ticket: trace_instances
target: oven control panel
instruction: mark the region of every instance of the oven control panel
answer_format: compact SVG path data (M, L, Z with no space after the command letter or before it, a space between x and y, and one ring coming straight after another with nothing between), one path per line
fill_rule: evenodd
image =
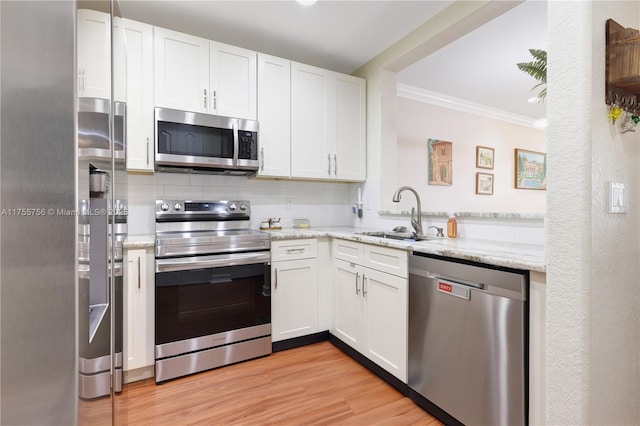
M250 217L250 202L245 200L227 200L205 201L166 200L156 200L156 218L165 217L176 215L182 216L187 215L195 217L200 216L217 217L227 217L230 215L238 215Z

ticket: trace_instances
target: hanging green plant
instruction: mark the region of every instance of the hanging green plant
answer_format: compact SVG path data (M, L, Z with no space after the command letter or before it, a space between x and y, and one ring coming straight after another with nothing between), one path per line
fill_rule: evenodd
M538 100L542 102L545 98L547 93L546 87L547 79L547 53L545 50L535 49L528 49L535 61L519 63L516 64L520 70L528 74L540 82L531 89L533 90L540 86L545 86L538 95Z

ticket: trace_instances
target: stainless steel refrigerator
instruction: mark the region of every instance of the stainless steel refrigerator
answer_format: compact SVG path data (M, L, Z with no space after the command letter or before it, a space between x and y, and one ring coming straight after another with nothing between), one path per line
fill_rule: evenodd
M126 173L124 165L125 104L115 102L111 94L101 99L79 98L76 29L78 3L74 1L2 1L0 8L0 424L35 425L112 424L114 399L122 384L121 306L122 296L121 252L116 249L126 234L126 211L122 193L126 188ZM92 2L111 11L111 2Z

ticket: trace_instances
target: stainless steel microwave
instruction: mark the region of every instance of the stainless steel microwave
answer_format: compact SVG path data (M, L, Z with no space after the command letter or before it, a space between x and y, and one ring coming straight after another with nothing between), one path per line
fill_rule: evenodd
M162 108L155 108L155 166L157 170L189 169L189 171L220 174L241 175L254 174L258 169L258 122L256 121Z

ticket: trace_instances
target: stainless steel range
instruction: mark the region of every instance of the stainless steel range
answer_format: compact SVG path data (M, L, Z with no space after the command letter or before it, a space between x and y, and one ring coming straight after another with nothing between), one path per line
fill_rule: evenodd
M155 373L156 383L189 374L269 354L271 349L270 235L249 228L250 206L249 201L204 201L158 200L156 204L155 344Z

